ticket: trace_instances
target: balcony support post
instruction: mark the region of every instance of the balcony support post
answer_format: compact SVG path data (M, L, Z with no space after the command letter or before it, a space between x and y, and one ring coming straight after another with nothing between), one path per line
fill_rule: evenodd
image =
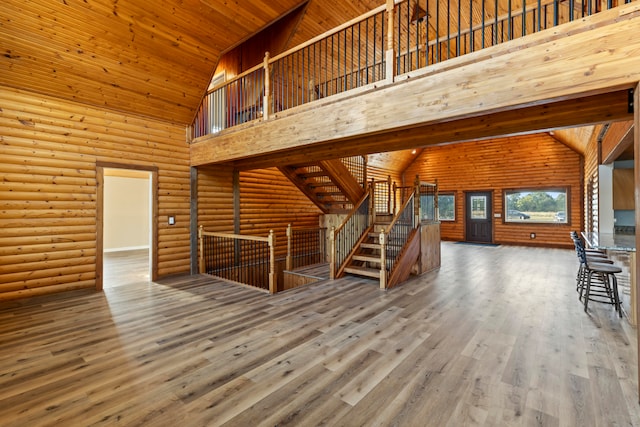
M386 0L387 16L387 44L385 52L385 72L386 80L390 83L394 81L395 73L394 61L395 57L394 44L394 20L395 0Z
M265 54L263 65L264 67L264 83L263 106L263 120L269 120L270 106L270 78L269 65L270 55L268 51Z

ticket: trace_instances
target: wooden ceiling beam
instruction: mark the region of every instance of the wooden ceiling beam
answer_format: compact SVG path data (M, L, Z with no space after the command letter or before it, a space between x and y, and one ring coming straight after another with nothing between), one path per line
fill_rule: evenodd
M251 169L344 157L348 156L392 151L489 138L547 131L558 129L612 121L628 120L633 115L628 111L627 90L605 94L494 113L481 116L426 125L412 128L336 140L240 160L230 163L241 169Z
M634 124L633 119L625 122L612 123L605 134L601 143L601 156L603 164L608 164L617 160L634 160L633 152Z

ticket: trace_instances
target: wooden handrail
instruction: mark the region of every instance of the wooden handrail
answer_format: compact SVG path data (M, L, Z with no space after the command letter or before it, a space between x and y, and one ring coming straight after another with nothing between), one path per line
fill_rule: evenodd
M340 232L345 225L352 217L358 210L360 207L366 200L369 197L370 193L368 190L362 197L343 221L341 225L337 228L336 228L332 234L334 236Z
M262 62L206 92L201 101L201 107L197 109L192 120L194 126L207 96L246 77L262 68L265 72L262 78L266 80L263 84L263 104L262 119L268 120L272 112L268 110L273 103L271 96L269 85L270 80L269 75L273 64L287 56L301 51L318 42L341 32L380 13L387 13L387 21L386 32L383 36L382 49L384 58L380 64L386 64L386 81L393 82L398 71L392 63L398 58L423 50L427 51L432 48L446 42L460 38L476 31L493 27L508 20L519 19L525 20L524 14L537 13L540 21L542 9L551 6L557 9L560 4L564 5L572 0L526 0L512 11L498 15L496 6L494 17L487 16L486 10L481 11L483 17L482 22L474 25L470 22L470 27L463 29L458 22L457 32L443 34L432 40L427 37L424 43L418 43L412 48L406 47L400 52L394 52L395 17L398 5L406 3L409 10L411 2L407 0L386 0L385 4L379 6L362 15L350 20L303 43L273 57L267 52ZM578 11L586 3L582 1L575 1L571 15L573 20L574 11ZM597 13L601 6L596 5L594 11L588 14ZM510 33L509 39L519 37ZM354 74L357 70L353 70L349 75ZM550 25L555 26L559 23L555 22ZM310 96L310 101L316 98ZM530 33L525 30L525 35Z
M403 204L398 212L394 217L392 221L385 232L385 234L388 234L389 232L397 222L400 217L402 212L407 208L407 206L412 199L413 198L415 198L415 191ZM414 229L416 225L417 224L414 224Z
M243 235L227 233L211 232L207 232L203 230L201 236L206 236L219 237L236 239L241 240L256 241L269 242L269 237L253 236L247 235Z
M269 252L268 291L272 294L277 292L277 277L275 267L275 252L276 238L274 230L270 230L269 235L266 237L241 235L229 233L209 232L204 231L204 227L202 225L198 227L199 250L199 272L203 275L206 271L204 256L204 237L214 237L238 240L253 241L266 243L268 244Z
M317 36L299 45L273 57L270 61L271 63L276 61L295 52L303 49L315 43L354 25L359 22L367 19L376 14L386 10L386 4L380 6L341 25Z

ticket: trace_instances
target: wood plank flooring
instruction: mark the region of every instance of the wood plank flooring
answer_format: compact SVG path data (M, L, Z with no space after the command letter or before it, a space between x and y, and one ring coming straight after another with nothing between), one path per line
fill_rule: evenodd
M105 252L103 256L103 287L107 288L119 286L123 286L138 283L143 284L149 282L150 278L149 253L149 249L138 249L136 250L130 250L111 252Z
M571 250L501 246L489 247L450 244L442 243L442 269L414 279L390 291L380 291L374 280L349 278L320 282L271 296L204 276L177 277L156 283L138 282L97 292L81 291L0 304L0 426L98 426L107 425L182 426L522 426L640 426L634 330L607 305L592 304L589 313L583 312L575 291L576 256Z

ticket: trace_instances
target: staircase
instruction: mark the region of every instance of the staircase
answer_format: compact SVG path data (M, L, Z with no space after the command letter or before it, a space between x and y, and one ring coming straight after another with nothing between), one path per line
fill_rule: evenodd
M393 219L393 215L389 214L385 215L376 215L376 221L366 234L365 239L358 243L351 258L346 264L344 269L344 273L373 278L380 279L381 275L381 250L380 235L387 230Z
M388 189L384 192L385 182L372 182L368 192L345 220L341 226L333 231L332 250L333 254L331 270L334 278L349 274L378 279L381 289L388 289L407 280L412 273L421 271L421 218L429 217L435 218L437 191L437 184L424 184L416 177L415 187L395 187L392 196ZM400 190L399 194L402 205L395 215L391 213L396 209L387 208L395 204L390 200L395 200L396 190ZM383 191L375 185L380 183ZM387 195L380 198L380 194Z
M348 213L365 193L364 184L366 180L366 159L360 156L353 158L328 160L304 164L291 165L279 167L280 171L326 214L335 213ZM361 159L359 162L353 159Z
M420 209L421 185L417 176L415 186L401 187L392 186L391 179L380 181L373 180L366 186L366 157L347 158L282 166L278 169L326 214L348 214L341 226L331 232L332 247L330 252L331 262L330 273L332 279L349 274L379 279L381 288L387 289L407 279L420 255L420 226L417 213ZM402 205L395 216L397 195Z

